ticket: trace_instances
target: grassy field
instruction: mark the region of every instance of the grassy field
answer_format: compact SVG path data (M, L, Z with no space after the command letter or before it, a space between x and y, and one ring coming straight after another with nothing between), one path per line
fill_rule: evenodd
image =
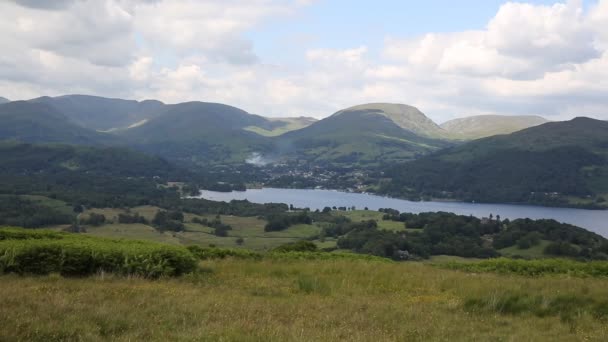
M86 278L0 276L0 340L55 341L59 340L158 341L176 340L225 341L458 341L484 340L507 341L604 341L608 338L607 309L608 288L606 279L558 276L530 277L484 273L475 274L441 269L422 263L387 263L368 261L269 261L227 260L201 262L202 271L196 275L154 281L105 275ZM542 311L536 310L531 303L542 306Z
M403 222L391 221L382 219L384 213L376 211L366 210L356 210L352 211L341 211L336 214L345 216L350 218L353 222L362 221L372 220L376 220L378 224L378 228L391 231L403 231L407 230Z
M191 221L195 218L213 220L216 215L205 215L201 216L185 213L185 220L186 232L167 232L161 233L152 226L141 224L124 224L118 223L118 214L127 212L123 209L109 208L98 209L94 208L83 212L83 219L92 213L103 214L111 222L97 227L86 225L87 234L104 237L136 239L186 245L198 245L205 246L214 245L218 247L241 248L256 250L265 250L274 248L287 243L309 238L316 235L321 231L317 225L306 225L302 224L293 226L283 231L269 232L264 232L265 220L254 217L220 216L222 223L232 226L227 237L219 237L213 234L214 229ZM138 213L149 221L153 219L159 208L151 206L142 206L129 209L131 213ZM335 241L329 240L324 242L318 242L319 247L335 247ZM243 238L243 243L237 243L237 238ZM65 228L61 226L56 229Z

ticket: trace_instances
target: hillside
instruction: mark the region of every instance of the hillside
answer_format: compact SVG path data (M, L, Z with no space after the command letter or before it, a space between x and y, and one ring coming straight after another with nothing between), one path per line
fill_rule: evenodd
M403 111L401 116L395 111L385 112L382 108L414 108L400 105L371 104L354 107L340 111L331 116L316 122L305 128L287 133L279 137L277 141L279 151L284 154L289 154L295 152L298 158L303 158L316 163L334 162L346 165L359 165L408 160L449 145L447 142L425 137L431 134L434 126L430 120L416 110L414 119L410 114ZM423 137L415 132L426 132ZM420 128L425 126L428 130Z
M169 159L198 164L243 162L251 152L268 150L270 145L268 138L244 129L253 126L270 130L274 128L272 122L260 116L250 114L235 107L216 103L194 102L167 105L158 116L141 125L117 133L135 146L146 151L160 155Z
M403 129L412 132L419 136L430 138L441 138L445 136L445 131L415 107L403 104L383 103L370 103L355 106L339 111L331 116L349 115L352 113L362 113L370 115L377 114L387 118Z
M6 103L11 101L10 100L6 98L2 97L0 97L0 104Z
M72 122L62 113L47 104L22 101L15 101L0 105L0 140L14 140L24 142L45 142L79 144L84 144L88 145L116 143L116 138L109 135L84 128Z
M23 195L40 195L63 200L72 203L79 203L100 206L111 206L134 205L152 202L166 196L165 190L158 188L158 184L163 184L170 180L186 178L189 174L159 158L122 148L106 147L89 147L66 145L41 145L7 142L0 144L0 194Z
M132 100L114 99L95 96L81 95L66 95L55 97L43 97L30 100L30 102L46 104L63 114L73 122L83 127L88 128L93 130L106 131L114 129L126 128L157 116L164 106L163 102L152 100L148 100L139 102Z
M263 125L268 128L268 129L257 126L250 126L243 128L246 130L265 136L274 137L292 131L304 128L309 126L319 120L309 117L305 117L300 117L272 118L267 118L270 123Z
M381 192L398 196L451 198L471 201L528 203L565 206L605 207L608 190L608 122L586 118L576 118L569 121L548 123L510 134L484 138L445 150L428 157L390 169L386 174L393 179L381 187Z
M531 127L543 124L548 120L538 116L515 116L493 115L480 115L456 119L448 121L439 126L446 131L448 136L453 139L470 140L502 134L507 134Z

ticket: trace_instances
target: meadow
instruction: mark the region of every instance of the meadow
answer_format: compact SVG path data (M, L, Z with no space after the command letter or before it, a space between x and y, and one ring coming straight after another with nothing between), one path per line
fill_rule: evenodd
M605 341L608 336L608 262L578 262L565 259L526 260L503 259L477 260L438 256L426 262L396 262L375 256L338 252L302 252L292 249L259 252L243 249L223 249L195 246L186 247L123 239L112 239L42 230L3 228L0 232L0 318L0 340L51 341L105 340L112 341L150 340L245 341L451 341L490 340Z
M65 278L55 275L36 277L0 276L0 340L54 341L59 340L164 341L168 340L227 341L452 341L487 340L506 341L570 341L575 340L604 341L608 338L607 309L608 288L605 279L562 276L529 277L488 273L472 273L442 269L423 263L399 263L368 260L252 260L228 258L201 262L199 272L179 278L148 280L137 277L120 277L107 274L84 278Z
M81 215L85 219L92 213L105 215L108 222L100 226L94 226L86 225L86 234L100 237L136 239L182 245L216 246L226 248L241 248L259 251L272 249L284 244L312 237L320 232L321 228L316 225L297 224L282 231L265 232L264 227L268 221L255 217L244 217L228 215L223 215L219 217L222 222L233 227L228 232L226 237L215 236L213 228L192 221L196 218L214 220L216 215L196 215L189 213L184 213L185 223L185 232L160 232L150 225L142 224L126 224L118 223L118 214L137 213L148 221L152 221L156 213L160 208L152 206L139 206L128 210L117 208L95 208L87 210ZM335 242L328 238L328 241L318 241L319 248L330 247L335 247ZM57 226L56 229L62 229L66 226ZM243 240L237 242L239 238Z

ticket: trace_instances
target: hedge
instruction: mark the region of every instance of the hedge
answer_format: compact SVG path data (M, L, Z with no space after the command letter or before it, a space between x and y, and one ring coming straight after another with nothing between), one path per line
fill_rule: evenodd
M134 275L150 278L155 278L167 276L177 276L194 271L197 266L197 260L186 248L142 241L106 239L80 235L47 231L29 231L22 229L0 229L0 273L39 274L59 273L66 276L85 276L102 271L122 275Z

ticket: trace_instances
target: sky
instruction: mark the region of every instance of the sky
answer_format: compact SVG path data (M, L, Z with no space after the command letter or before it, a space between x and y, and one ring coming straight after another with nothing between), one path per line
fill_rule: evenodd
M347 107L368 102L393 102L414 105L438 123L459 117L484 114L540 115L552 120L566 120L580 115L608 120L608 0L588 1L581 0L509 2L490 0L365 1L357 0L4 0L0 2L0 96L15 100L69 94L84 94L142 100L156 99L169 103L192 101L221 102L264 116L310 116L321 118Z

